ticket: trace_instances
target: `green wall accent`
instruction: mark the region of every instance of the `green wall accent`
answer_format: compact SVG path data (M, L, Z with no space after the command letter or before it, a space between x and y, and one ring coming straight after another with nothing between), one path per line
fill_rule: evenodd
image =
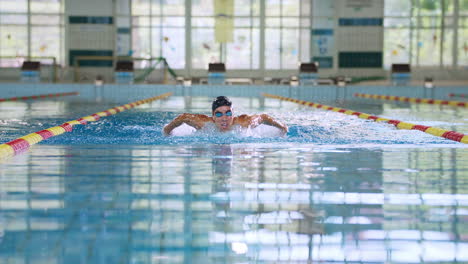
M383 52L339 52L339 68L383 68Z
M88 16L69 16L69 23L72 24L113 24L113 17L96 17Z
M113 51L111 50L70 50L69 53L69 65L72 66L74 65L74 60L76 56L113 56ZM113 64L112 60L80 60L79 65L81 67L111 67L114 65Z

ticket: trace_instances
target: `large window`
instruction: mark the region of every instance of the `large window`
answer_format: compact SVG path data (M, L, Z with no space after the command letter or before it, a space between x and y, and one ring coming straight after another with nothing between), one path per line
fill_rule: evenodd
M154 0L132 0L132 43L133 57L140 58L151 58L162 57L166 58L169 64L173 68L180 69L185 67L185 0L168 0L164 1Z
M310 61L310 1L292 0L234 0L234 12L232 16L234 23L231 41L224 43L217 42L215 38L216 28L215 0L200 0L184 1L168 0L164 1L150 0L134 0L132 4L132 34L133 56L147 57L152 56L165 56L172 68L181 69L188 67L192 69L206 69L209 63L218 62L225 62L228 70L261 70L262 61L265 69L297 69L299 61ZM167 11L167 5L175 5L179 7L177 13L171 13ZM190 10L190 23L184 23L184 10ZM175 52L162 53L167 42L172 43L169 48ZM265 50L263 55L261 49L262 33L264 41ZM184 44L189 47L190 54L185 54ZM190 40L185 40L189 29ZM261 6L265 6L265 11L261 12ZM190 60L189 64L185 66L185 60ZM168 20L169 16L178 20ZM260 26L265 23L264 29Z
M192 17L191 22L192 26L191 33L192 39L191 43L192 61L192 68L204 69L207 68L208 63L217 62L221 62L221 44L215 42L215 29L214 6L214 0L200 0L198 1L192 1Z
M464 66L468 65L467 45L468 39L466 22L468 15L468 0L385 0L385 32L384 37L385 67L389 68L392 63L409 63L416 66Z
M172 68L189 70L194 69L206 69L209 62L225 62L228 70L288 70L297 69L299 62L309 62L311 58L311 6L318 0L233 0L234 4L232 42L220 43L215 40L216 23L215 0L126 0L129 6L117 21L124 19L127 37L131 35L131 44L122 40L134 58L148 58L165 57ZM415 66L429 66L462 67L468 66L468 0L384 0L384 59L386 68L395 63L410 63ZM23 59L38 59L48 64L54 58L63 65L65 56L64 37L64 0L0 0L0 67L19 67ZM148 61L142 61L141 67L148 67Z
M64 64L64 40L63 5L63 0L0 0L0 67L20 67L23 59L29 59L38 60L46 64L50 64L54 58L57 63Z
M203 69L207 68L208 63L219 62L225 62L228 69L258 69L260 56L259 50L260 36L260 0L238 0L234 1L234 11L233 16L234 24L232 41L225 43L218 43L215 39L215 19L214 0L201 0L199 1L192 1L192 41L191 45L192 51L192 67L195 69Z
M300 61L310 62L308 49L301 49L301 46L310 46L310 6L309 1L285 0L266 0L265 3L266 12L265 29L266 38L265 49L265 65L267 69L297 69Z
M260 0L235 0L234 34L233 41L226 46L226 66L233 69L258 69L260 60Z

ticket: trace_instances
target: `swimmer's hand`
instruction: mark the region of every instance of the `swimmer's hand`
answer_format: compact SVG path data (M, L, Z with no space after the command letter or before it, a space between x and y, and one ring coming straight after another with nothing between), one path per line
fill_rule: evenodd
M289 131L288 127L286 125L282 125L284 126L280 128L283 134L282 133L283 136L287 134Z
M172 131L169 131L168 127L167 129L168 124L163 127L163 131L162 132L164 133L161 133L165 136L170 136Z

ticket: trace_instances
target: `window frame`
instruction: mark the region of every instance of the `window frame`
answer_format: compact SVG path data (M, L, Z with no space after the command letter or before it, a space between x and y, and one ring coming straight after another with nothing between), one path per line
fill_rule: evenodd
M64 0L57 0L59 7L59 12L36 12L32 7L35 0L25 0L26 10L19 12L4 12L0 11L0 27L11 27L20 26L26 28L26 40L22 44L26 46L25 54L0 54L3 58L0 67L19 67L23 60L38 60L45 64L55 63L59 65L65 65L65 40L64 5ZM34 30L39 28L56 28L59 33L57 41L59 45L58 51L52 51L56 54L52 56L33 56L35 51L32 47ZM26 19L25 23L21 23L17 24L13 23L1 23L1 17L4 16L12 16L10 15L22 16ZM33 23L33 18L39 16L52 16L50 15L58 16L58 23ZM0 49L5 50L6 45L0 39Z

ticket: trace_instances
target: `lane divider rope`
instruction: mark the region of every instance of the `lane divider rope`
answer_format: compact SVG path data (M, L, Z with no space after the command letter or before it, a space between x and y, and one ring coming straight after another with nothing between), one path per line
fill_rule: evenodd
M123 111L128 110L142 104L144 104L170 96L173 93L169 92L157 96L141 100L109 109L70 121L66 122L61 125L38 131L2 144L0 146L0 159L10 157L26 151L33 145L41 141L67 132L71 132L74 125L85 125L89 122L98 121L102 117L110 116Z
M27 96L23 96L7 98L0 98L0 102L13 101L25 100L34 99L40 99L56 97L65 96L76 95L80 94L77 92L68 92L66 93L62 93L46 94Z
M451 93L447 95L450 97L457 97L464 98L468 98L468 94L459 94Z
M349 115L354 115L362 119L372 120L376 122L383 122L391 124L400 129L417 130L436 136L463 143L468 144L468 135L453 131L449 131L439 128L420 125L413 124L397 120L393 120L355 111L325 105L301 100L264 93L262 95L266 97L287 101L320 109L332 111L341 113Z
M442 105L446 105L458 107L467 107L468 109L468 103L466 102L457 101L441 100L432 99L424 98L415 98L400 96L395 96L381 95L371 94L355 93L354 96L357 97L372 99L387 100L406 102L413 103L433 104Z

